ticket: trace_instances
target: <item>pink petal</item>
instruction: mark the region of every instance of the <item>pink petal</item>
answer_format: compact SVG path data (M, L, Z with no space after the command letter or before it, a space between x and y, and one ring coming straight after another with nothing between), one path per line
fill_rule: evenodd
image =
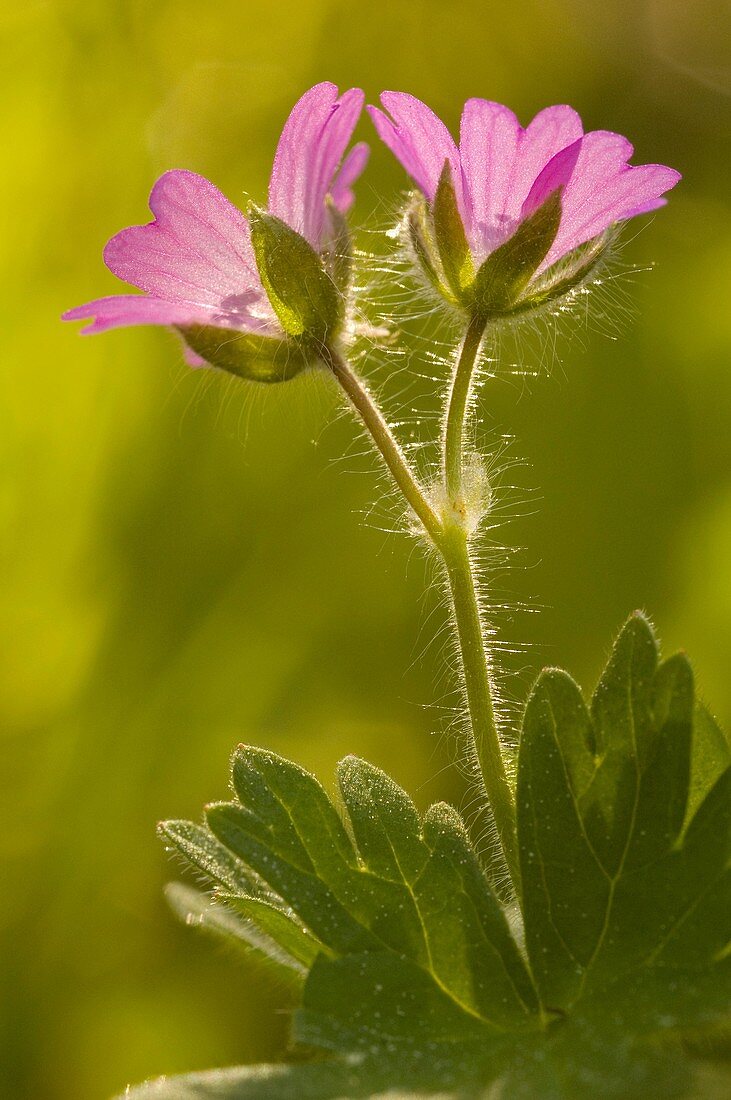
M563 149L551 158L535 180L519 211L521 219L526 218L541 206L551 194L560 187L565 189L572 177L580 155L582 146L582 138L579 139Z
M62 315L62 320L71 321L94 318L93 322L81 331L86 334L98 333L117 327L148 324L165 326L203 324L249 331L262 331L261 326L248 324L240 314L224 313L213 307L197 306L188 302L172 301L140 295L116 295L99 299L71 309Z
M535 181L549 161L558 153L583 136L583 127L579 115L568 105L558 105L546 108L538 113L525 130L520 132L506 203L503 212L509 219L518 219L521 215L521 209Z
M633 152L632 144L619 135L603 131L588 133L579 143L579 154L563 195L563 215L555 242L539 271L543 270L566 253L603 232L615 223L656 208L661 202L661 196L679 181L680 173L661 165L632 166L626 163ZM550 173L550 162L545 171Z
M335 176L362 110L364 95L360 89L351 89L338 99L338 89L333 83L325 82L315 86L302 96L288 118L278 144L269 189L268 210L307 238L314 248L319 249L326 226L325 197L332 189Z
M251 245L248 223L241 212L229 202L213 184L193 172L174 170L165 173L155 184L150 195L150 207L156 219L151 223L123 230L110 240L104 251L105 262L116 276L151 294L171 301L190 302L204 306L220 306L223 301L246 294L248 304L261 300L264 310L268 308L258 275Z
M421 101L406 93L387 91L381 94L380 100L388 115L372 105L368 109L379 136L394 154L428 200L433 201L445 160L450 163L458 202L463 208L462 176L458 151L455 142L443 122Z
M514 113L503 105L474 97L465 103L460 124L460 156L471 217L472 231L468 233L475 252L484 255L491 251L506 238L512 226L506 223L504 212L509 204L511 181L521 133L521 128Z
M348 212L352 205L355 197L352 187L363 171L369 158L370 152L369 146L362 142L355 145L350 151L343 162L332 184L330 193L337 209L343 214Z

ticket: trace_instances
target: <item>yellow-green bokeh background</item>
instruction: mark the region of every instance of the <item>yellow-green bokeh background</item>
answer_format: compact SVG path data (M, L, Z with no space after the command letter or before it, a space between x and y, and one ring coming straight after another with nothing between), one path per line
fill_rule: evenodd
M694 658L703 695L722 720L731 721L731 443L728 5L721 0L510 0L407 0L256 2L249 0L26 0L2 14L2 399L0 414L2 823L3 1069L10 1098L100 1100L144 1076L277 1056L285 1036L287 993L172 920L161 887L174 870L153 834L160 816L197 816L204 801L225 795L227 756L240 739L290 754L328 780L337 757L353 750L390 769L420 800L462 796L459 778L448 773L450 685L444 669L443 623L434 592L421 599L429 573L406 538L389 538L362 518L379 489L328 386L295 383L264 395L185 369L173 338L141 328L84 340L57 319L63 309L116 288L100 257L104 241L120 227L145 220L148 189L162 169L187 166L210 176L233 198L263 197L278 129L295 97L317 80L413 91L455 124L463 98L476 94L508 102L526 119L547 103L570 101L590 126L620 130L635 141L639 160L673 164L686 176L668 206L628 244L623 262L657 269L619 281L610 309L552 355L530 385L512 374L489 385L480 407L489 436L512 432L531 466L515 472L520 485L541 489L504 537L528 547L500 589L543 610L503 621L503 635L530 643L514 691L521 692L542 662L561 663L591 685L615 629L635 605L649 609L667 648L685 646ZM403 177L378 148L359 194L358 220L369 229L390 223ZM520 350L527 370L541 366L540 345L530 336ZM413 395L401 365L389 392L409 403Z

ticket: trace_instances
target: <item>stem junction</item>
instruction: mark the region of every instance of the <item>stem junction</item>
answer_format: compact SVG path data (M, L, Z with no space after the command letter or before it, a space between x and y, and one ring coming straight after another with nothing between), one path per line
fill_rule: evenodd
M363 422L403 496L442 559L447 575L463 677L463 688L469 716L469 734L485 794L490 806L504 858L517 895L520 891L513 791L506 772L495 705L495 691L474 567L470 554L471 522L464 489L464 433L474 373L487 323L482 317L473 317L469 322L454 371L444 420L442 467L443 483L439 488L440 507L435 507L434 496L425 489L402 451L373 396L339 349L326 345L320 354Z

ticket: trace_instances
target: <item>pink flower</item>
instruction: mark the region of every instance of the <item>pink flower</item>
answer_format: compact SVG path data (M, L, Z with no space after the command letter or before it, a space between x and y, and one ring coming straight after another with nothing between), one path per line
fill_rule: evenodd
M454 192L469 248L476 267L517 232L518 227L561 187L560 222L550 245L533 274L539 275L579 246L599 236L616 224L665 204L661 196L678 182L680 173L661 165L630 166L633 147L624 137L607 131L584 132L579 116L570 106L553 106L540 111L526 128L522 128L513 112L503 105L481 99L468 99L462 112L459 147L441 120L426 105L408 94L388 91L380 96L385 111L367 107L380 137L400 161L430 205L434 201L444 164L449 163Z
M188 170L167 171L154 186L149 199L155 221L123 230L107 242L103 260L115 275L141 290L143 295L112 295L72 309L63 315L63 320L94 319L83 331L90 334L121 326L147 324L179 327L205 326L282 340L284 334L260 279L247 218L208 180ZM268 210L304 237L318 254L327 247L333 230L327 199L344 215L353 203L352 186L368 160L368 146L359 143L343 158L362 110L364 96L360 89L351 89L338 98L338 89L331 83L320 83L308 91L294 107L286 123L277 148L269 187ZM195 364L205 361L193 352L189 360Z

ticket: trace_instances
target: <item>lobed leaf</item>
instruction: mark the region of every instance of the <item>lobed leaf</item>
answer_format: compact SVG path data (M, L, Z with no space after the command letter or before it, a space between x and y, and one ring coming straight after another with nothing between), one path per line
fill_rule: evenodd
M647 1096L702 1100L731 1093L717 1038L731 1003L731 773L728 742L707 713L694 705L691 668L682 654L661 663L652 629L643 616L634 615L620 634L589 707L567 673L549 669L540 676L527 704L518 757L516 804L523 893L523 925L516 924L496 894L455 809L438 803L422 819L406 793L379 769L351 756L339 764L338 781L344 817L317 781L303 769L264 750L239 748L232 771L237 801L208 808L209 830L174 821L160 828L166 839L219 887L214 909L196 893L173 893L176 907L214 930L255 943L268 943L304 982L301 1007L294 1018L294 1040L329 1060L309 1065L198 1075L152 1084L132 1094L140 1100L210 1097L427 1097L460 1100L505 1096L521 1100L643 1100Z
M689 793L693 703L692 675L686 659L679 655L660 665L654 636L645 618L635 614L620 635L588 711L575 684L565 673L550 671L541 675L527 707L520 750L517 800L527 948L544 1006L568 1010L583 995L621 974L674 962L707 966L729 940L729 907L720 919L729 891L724 872L729 852L729 802L726 776L719 779L681 837ZM677 941L684 946L673 955L671 945Z

